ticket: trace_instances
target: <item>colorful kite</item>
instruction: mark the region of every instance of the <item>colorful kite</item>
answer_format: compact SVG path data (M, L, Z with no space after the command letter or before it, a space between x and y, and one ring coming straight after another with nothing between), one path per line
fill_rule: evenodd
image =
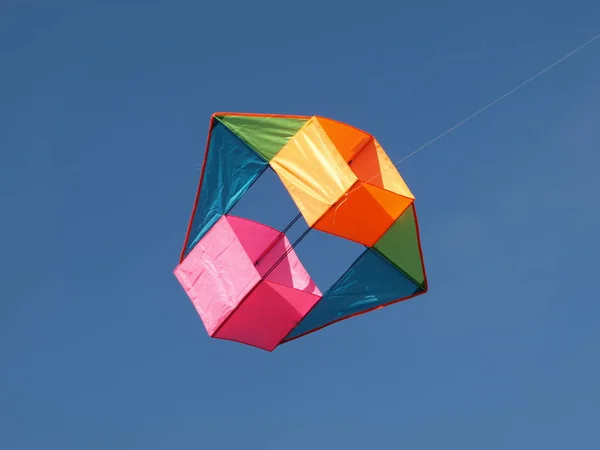
M220 113L212 115L198 190L179 264L174 273L190 298L210 337L234 341L271 351L281 344L318 330L333 323L425 293L427 289L427 281L422 255L413 195L377 140L369 134L344 123L321 117ZM365 250L354 262L350 261L345 273L324 292L317 287L294 250L295 246L311 230L317 230L362 244ZM233 207L268 168L275 172L297 206L299 214L286 229L278 230L245 218L229 214ZM306 222L308 230L293 244L286 234L290 226L302 217Z

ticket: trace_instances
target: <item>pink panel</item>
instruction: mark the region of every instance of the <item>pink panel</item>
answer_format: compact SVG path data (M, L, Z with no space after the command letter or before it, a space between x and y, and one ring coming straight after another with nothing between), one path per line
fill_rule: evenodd
M262 281L248 297L229 318L218 331L215 337L244 343L271 351L281 342L319 300L322 296L316 295L266 281Z
M281 237L281 233L277 230L268 226L246 219L233 216L226 216L233 230L238 237L250 259L255 262L264 254L272 244Z
M210 336L241 342L272 351L302 319L321 297L321 293L299 260L288 239L275 229L249 220L233 216L223 216L208 232L175 270L175 274L187 293L201 318ZM274 264L284 257L275 269L263 280Z
M261 278L226 217L222 217L192 250L186 258L175 270L175 275L187 293L201 318L208 332L211 336L251 290L260 282Z
M267 281L294 288L302 291L320 296L322 295L310 276L305 269L294 250L291 250L285 257L266 278ZM256 267L261 276L264 277L269 271L291 247L291 244L286 236L282 236L277 242L259 262Z

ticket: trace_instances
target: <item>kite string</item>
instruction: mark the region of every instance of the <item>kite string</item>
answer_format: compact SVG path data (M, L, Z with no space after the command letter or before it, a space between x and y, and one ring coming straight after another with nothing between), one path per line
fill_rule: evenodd
M407 155L393 164L395 167L439 140L445 136L463 125L481 114L539 77L559 64L563 62L588 46L600 38L600 34L598 34L543 69L530 77L513 88L467 117L429 141L417 148ZM381 175L377 174L364 183L369 183ZM359 186L348 192L348 195L360 187Z
M545 73L599 39L600 39L600 34L598 34L587 41L535 74L519 84L515 87L491 102L466 118L462 120L439 135L416 149L394 164L395 166L406 160L427 147L474 118L523 87L536 79Z

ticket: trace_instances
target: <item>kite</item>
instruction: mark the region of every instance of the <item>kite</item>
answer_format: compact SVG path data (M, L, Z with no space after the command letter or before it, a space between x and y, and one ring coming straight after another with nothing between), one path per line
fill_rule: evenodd
M413 195L404 180L377 140L370 134L347 124L324 117L233 113L215 113L211 117L205 153L198 188L181 255L174 274L190 299L210 337L237 342L270 351L283 344L343 320L424 294L428 288ZM327 289L319 288L295 251L296 245L311 229L361 244L362 251L357 259L349 262L344 273ZM273 170L297 208L298 215L282 230L230 213L234 206L267 170ZM301 218L306 222L306 231L294 243L287 237L287 230Z

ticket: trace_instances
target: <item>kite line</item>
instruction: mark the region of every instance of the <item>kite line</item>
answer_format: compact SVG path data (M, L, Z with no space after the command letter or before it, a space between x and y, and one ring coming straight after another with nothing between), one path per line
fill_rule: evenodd
M519 84L515 87L464 119L429 141L417 148L413 151L394 164L395 166L405 161L461 126L478 116L485 111L531 82L585 48L600 38L600 34L598 34L551 64L545 68Z

